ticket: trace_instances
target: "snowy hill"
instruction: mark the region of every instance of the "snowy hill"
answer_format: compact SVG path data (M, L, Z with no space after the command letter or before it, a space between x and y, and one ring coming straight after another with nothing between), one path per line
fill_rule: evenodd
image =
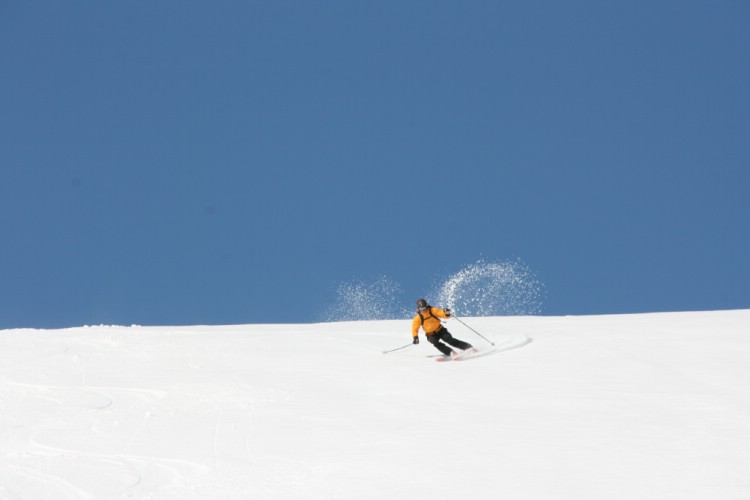
M498 317L464 318L467 324L498 344L495 352L462 362L435 363L436 350L426 342L385 355L381 351L409 343L409 320L284 325L165 327L95 327L60 330L0 330L0 499L150 498L155 499L462 499L749 499L750 487L750 310L730 311L586 317ZM455 336L486 349L487 343L453 319L446 324Z

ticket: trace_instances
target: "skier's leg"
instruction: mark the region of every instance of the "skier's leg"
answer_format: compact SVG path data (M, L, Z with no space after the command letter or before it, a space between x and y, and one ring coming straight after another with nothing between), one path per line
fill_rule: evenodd
M433 334L431 335L427 335L427 340L431 343L440 351L445 355L448 356L453 352L448 346L440 342L441 338L440 334Z
M455 338L444 328L441 332L445 332L442 335L442 340L448 344L454 347L464 350L472 348L472 345L468 343Z

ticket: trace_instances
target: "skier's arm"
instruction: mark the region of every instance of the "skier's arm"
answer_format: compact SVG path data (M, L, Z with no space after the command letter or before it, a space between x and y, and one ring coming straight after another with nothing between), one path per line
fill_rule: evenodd
M418 338L418 332L421 325L421 321L418 315L414 317L412 324L412 338Z
M435 316L440 317L446 319L450 317L451 317L450 310L449 308L445 310L434 307L432 309L432 314Z

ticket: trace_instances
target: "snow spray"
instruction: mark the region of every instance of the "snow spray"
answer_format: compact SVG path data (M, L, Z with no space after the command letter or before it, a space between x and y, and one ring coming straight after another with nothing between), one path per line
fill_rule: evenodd
M462 316L487 316L532 315L541 313L541 292L543 285L526 265L519 260L508 262L488 262L480 260L439 281L435 291L427 297L431 304L441 307L449 307ZM413 298L404 298L401 286L389 277L382 276L372 282L356 281L340 284L337 289L337 299L325 314L323 321L361 321L411 318L414 313L411 306Z
M436 305L453 309L455 313L464 316L488 316L533 315L541 313L541 292L543 285L529 268L520 260L496 263L481 260L468 266L444 280L434 295Z
M324 321L334 322L339 321L354 321L400 319L405 317L406 311L399 308L401 289L399 284L386 276L382 276L370 283L362 281L355 281L348 283L343 283L338 286L337 293L338 298L334 305L327 311Z

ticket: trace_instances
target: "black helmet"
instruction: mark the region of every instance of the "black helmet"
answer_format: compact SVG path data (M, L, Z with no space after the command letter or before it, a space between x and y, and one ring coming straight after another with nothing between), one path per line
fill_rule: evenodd
M424 298L420 298L416 303L418 310L426 310L429 306L427 302Z

